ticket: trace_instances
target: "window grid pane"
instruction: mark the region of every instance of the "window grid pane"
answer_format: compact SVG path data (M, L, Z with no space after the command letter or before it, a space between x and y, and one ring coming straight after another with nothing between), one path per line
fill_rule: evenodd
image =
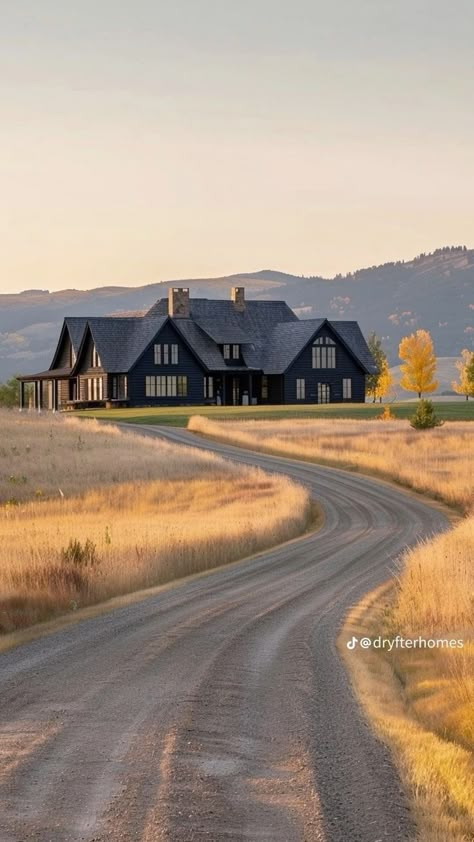
M174 364L178 364L178 345L176 344L172 344L171 347L171 363Z

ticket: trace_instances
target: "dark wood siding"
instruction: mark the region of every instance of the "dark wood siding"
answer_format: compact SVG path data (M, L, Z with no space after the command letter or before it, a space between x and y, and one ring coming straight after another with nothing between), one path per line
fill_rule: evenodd
M171 323L167 322L159 332L148 348L129 372L128 387L130 405L167 405L204 404L204 376L205 370L184 342ZM188 380L188 397L147 397L145 391L145 377L158 375L187 376ZM156 365L154 361L154 344L178 344L178 364Z
M313 339L293 363L284 376L284 401L289 404L312 403L318 403L317 383L329 384L330 389L330 403L343 402L342 382L344 378L350 378L352 382L352 398L346 402L365 402L365 374L353 358L346 350L328 326L324 326L317 336L328 336L336 342L336 369L312 369L312 351ZM305 380L305 400L296 399L296 381L299 377Z
M66 328L63 336L59 350L58 357L55 363L55 368L64 368L71 367L72 363L72 345L68 330Z

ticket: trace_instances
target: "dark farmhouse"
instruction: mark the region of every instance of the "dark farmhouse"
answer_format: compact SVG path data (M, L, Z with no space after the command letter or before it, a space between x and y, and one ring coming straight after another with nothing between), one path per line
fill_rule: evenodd
M50 370L21 377L21 409L25 403L25 384L33 384L33 404L36 409L62 409L104 405L146 406L192 404L283 404L349 402L363 402L365 398L365 375L375 371L373 360L357 323L352 321L300 320L285 302L246 300L243 287L234 287L229 300L190 299L188 288L170 288L168 299L161 299L143 316L65 318Z

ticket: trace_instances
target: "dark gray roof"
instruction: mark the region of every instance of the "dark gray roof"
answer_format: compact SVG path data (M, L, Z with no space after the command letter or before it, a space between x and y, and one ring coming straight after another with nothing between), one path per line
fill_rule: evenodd
M19 376L16 378L20 381L28 382L36 380L61 379L67 379L70 375L71 371L71 367L62 367L64 368L49 369L45 371L33 374Z
M88 323L96 349L100 357L103 368L108 372L113 373L128 372L152 341L167 319L166 315L152 319L138 318L128 318L96 317L88 319Z
M266 349L263 362L263 370L268 374L276 374L283 373L307 344L325 321L325 319L317 319L313 320L301 320L296 322L277 324L271 334Z
M375 365L364 337L357 322L355 321L331 321L330 324L367 371L367 373L377 373L377 368Z
M241 370L243 366L225 362L219 345L228 344L240 344L243 360L247 368L262 371L267 374L279 374L284 372L326 321L326 319L299 320L285 302L268 300L259 301L247 300L243 311L238 311L233 302L228 300L190 299L190 318L173 318L172 323L201 362L209 371L224 370ZM111 373L127 372L132 368L168 319L168 299L162 298L144 316L68 317L64 320L77 358L89 328L104 369ZM357 322L328 322L367 372L375 371L372 358ZM64 377L71 371L64 369ZM52 369L49 376L56 376ZM47 376L42 372L37 377Z
M200 360L209 370L224 369L227 367L221 352L215 343L197 324L190 319L184 319L180 318L173 320L173 324L178 331L192 348Z
M83 338L88 319L84 317L65 317L65 323L69 332L72 346L75 353L77 355Z

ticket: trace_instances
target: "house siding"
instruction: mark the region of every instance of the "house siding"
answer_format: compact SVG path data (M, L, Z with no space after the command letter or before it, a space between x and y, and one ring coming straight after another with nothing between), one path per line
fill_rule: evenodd
M165 405L204 404L204 380L205 368L199 362L170 322L167 322L157 334L151 344L142 355L130 371L128 377L128 391L130 403L134 405L156 406ZM188 397L179 396L173 397L150 397L145 394L145 380L147 376L156 376L158 375L177 375L188 376ZM178 364L156 365L154 361L154 344L178 344Z
M336 369L313 369L312 364L312 349L314 337L311 341L295 360L284 375L284 401L288 404L310 404L318 402L318 395L317 384L322 383L330 386L330 403L343 402L342 384L343 378L350 378L352 382L352 398L344 402L353 403L363 403L365 399L365 373L343 346L338 338L327 324L322 330L318 332L316 336L328 336L336 342ZM296 397L296 379L305 379L305 398L301 400Z

